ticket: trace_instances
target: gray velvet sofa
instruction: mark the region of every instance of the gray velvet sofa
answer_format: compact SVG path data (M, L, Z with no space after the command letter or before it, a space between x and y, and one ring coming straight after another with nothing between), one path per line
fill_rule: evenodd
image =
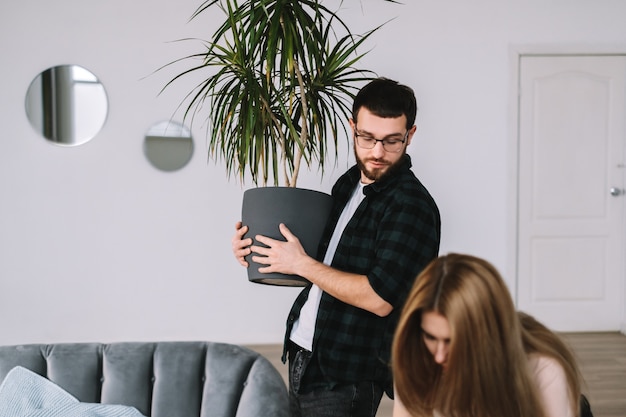
M289 416L287 391L284 381L274 366L263 356L242 346L211 342L102 343L35 344L10 346L0 346L0 382L12 368L19 365L47 377L82 402L126 405L135 407L147 417L284 417Z

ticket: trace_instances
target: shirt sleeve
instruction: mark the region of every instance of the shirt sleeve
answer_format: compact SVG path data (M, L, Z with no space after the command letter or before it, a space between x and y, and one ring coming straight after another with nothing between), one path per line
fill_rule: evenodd
M547 417L574 417L573 412L574 408L570 402L569 389L564 370L555 359L543 356L535 356L530 358L530 362L534 376L536 380L540 397L545 409Z
M396 201L388 206L385 214L380 220L377 233L375 263L371 271L367 274L374 291L393 306L400 307L413 282L421 270L433 259L437 256L439 245L439 235L438 212L425 199L414 199L400 203Z

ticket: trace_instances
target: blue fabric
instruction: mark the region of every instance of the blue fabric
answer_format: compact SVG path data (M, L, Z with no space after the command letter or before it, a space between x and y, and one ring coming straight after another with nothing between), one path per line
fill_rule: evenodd
M0 416L5 417L145 417L132 407L117 405L110 405L91 403L82 403L51 381L21 366L17 366L9 372L0 387Z

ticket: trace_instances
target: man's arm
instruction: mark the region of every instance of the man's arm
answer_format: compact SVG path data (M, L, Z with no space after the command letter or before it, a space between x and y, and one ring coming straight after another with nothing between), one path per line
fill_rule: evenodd
M286 238L286 242L281 241L262 236L256 236L256 240L268 246L267 248L259 246L251 246L251 251L259 255L252 258L255 262L268 266L259 268L259 272L264 273L274 272L298 275L307 279L318 286L324 291L336 298L346 303L363 309L382 317L387 316L393 310L393 306L378 295L371 286L367 276L340 271L324 264L307 255L298 239L283 223L279 227L282 235Z

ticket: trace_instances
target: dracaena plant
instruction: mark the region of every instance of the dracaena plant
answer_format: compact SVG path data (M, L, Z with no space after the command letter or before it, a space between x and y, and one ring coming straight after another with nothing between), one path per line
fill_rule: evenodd
M208 122L208 149L210 157L223 159L229 175L236 174L242 183L248 173L255 184L280 183L295 188L301 164L318 167L323 175L328 152L333 152L336 161L338 136L342 133L347 137L346 120L350 117L352 100L359 84L372 79L373 71L356 68L356 64L364 55L358 49L380 26L360 35L355 35L335 11L323 5L321 0L207 0L192 14L192 20L219 8L225 19L208 40L203 41L203 51L177 60L170 64L193 61L192 65L167 82L165 88L184 77L202 72L202 81L192 89L184 101L184 119L203 114Z

